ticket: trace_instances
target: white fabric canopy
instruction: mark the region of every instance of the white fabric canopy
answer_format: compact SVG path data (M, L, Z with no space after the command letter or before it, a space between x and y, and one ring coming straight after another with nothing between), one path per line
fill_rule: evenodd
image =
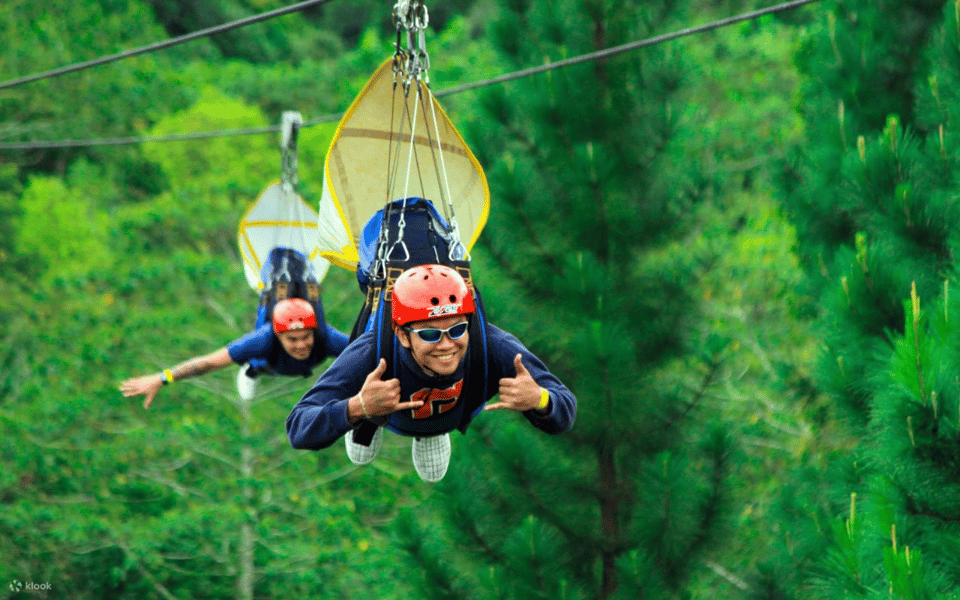
M318 217L318 243L321 256L346 269L357 270L359 237L366 222L390 201L415 196L430 200L446 216L447 203L451 201L462 241L469 251L479 236L489 215L489 190L483 169L427 87L420 83L422 93L418 95L416 85L411 85L409 95L404 94L402 85L394 85L392 60L387 60L377 70L342 118L325 161L324 182Z
M290 248L303 254L309 261L317 282L323 281L331 263L321 257L317 243L317 232L318 214L293 189L285 190L279 180L267 187L240 221L238 232L238 243L243 260L245 275L249 285L258 292L266 286L261 279L262 268L272 249L276 247Z

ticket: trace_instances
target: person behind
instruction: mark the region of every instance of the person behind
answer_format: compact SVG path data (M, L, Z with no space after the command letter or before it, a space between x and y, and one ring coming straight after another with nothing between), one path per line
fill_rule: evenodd
M255 373L250 373L249 361L260 359L265 360L269 367L263 373L273 375L295 375L308 376L312 368L329 356L338 356L347 345L348 337L328 324L318 333L316 312L308 301L298 298L288 298L277 303L273 309L272 323L267 323L218 350L206 355L192 358L176 366L154 374L128 379L121 384L120 389L125 397L145 395L144 408L148 409L161 387L180 379L197 376L235 364L241 365L237 378L238 393L245 400L253 399L256 388Z
M397 279L392 291L392 326L400 344L395 377L387 376L385 359L377 360L375 331L369 331L356 338L299 401L286 419L286 430L293 448L315 450L327 448L344 435L348 457L356 464L367 464L375 458L382 442L382 427L378 427L368 447L352 440L352 430L368 417L390 416L385 426L398 434L412 437L412 458L417 473L427 482L438 482L446 473L450 456L450 430L464 431L481 406L467 406L463 386L470 364L469 321L475 311L472 291L457 271L442 265L421 265L404 271ZM576 415L576 397L514 336L488 323L486 327L490 383L484 403L499 392L499 402L485 405L484 410L511 410L521 412L533 426L551 435L570 430ZM483 385L477 376L468 380Z

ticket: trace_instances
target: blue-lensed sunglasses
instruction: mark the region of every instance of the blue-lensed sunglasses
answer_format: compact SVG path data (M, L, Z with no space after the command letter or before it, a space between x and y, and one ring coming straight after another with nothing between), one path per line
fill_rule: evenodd
M408 327L404 327L404 331L415 333L425 342L430 343L436 343L440 341L445 333L449 336L452 341L461 338L467 331L469 326L469 322L460 322L446 329L430 328L415 329Z

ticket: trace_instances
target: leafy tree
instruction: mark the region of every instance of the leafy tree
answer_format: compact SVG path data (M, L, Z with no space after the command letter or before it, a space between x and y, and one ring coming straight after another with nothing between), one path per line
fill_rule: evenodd
M208 38L201 47L206 60L215 60L219 58L237 58L252 63L295 62L305 57L295 54L294 49L304 49L310 46L295 44L298 37L318 35L317 29L308 27L301 14L294 13L280 18L262 21L242 28L235 28ZM171 38L213 27L284 7L291 4L274 0L219 0L200 4L191 1L175 0L145 0L144 4L151 8L158 23L162 25Z
M344 456L291 453L282 428L283 417L307 382L291 379L284 388L265 382L258 406L234 406L232 371L172 386L149 414L115 389L121 378L211 350L240 335L253 324L256 295L246 287L235 245L235 228L244 208L279 171L279 152L260 136L240 140L148 145L143 152L171 181L169 192L131 202L105 175L111 168L77 160L63 178L35 176L21 192L15 179L4 187L18 195L10 250L36 258L37 275L4 329L4 394L0 402L0 455L5 463L0 481L0 578L52 583L58 598L224 597L345 595L350 590L376 589L380 580L397 579L393 564L368 550L378 547L379 533L356 525L362 519L378 519L418 494L395 492L402 478L392 469L389 450L383 471L352 477ZM227 128L264 125L262 114L205 89L202 102L161 122L150 134L208 126ZM328 317L343 328L355 314L355 282L343 276L327 287ZM323 131L311 131L300 141L323 146Z
M148 54L53 78L41 79L6 90L0 100L0 119L5 141L55 141L126 136L143 131L163 115L188 105L195 98L188 82L182 82L177 73L168 68L170 52ZM0 56L0 69L11 78L30 75L115 53L163 39L162 31L138 2L91 3L55 2L39 7L34 3L17 0L0 6L0 30L6 42ZM151 193L163 189L164 183L154 178L155 172L135 148L94 148L56 148L28 151L3 151L0 160L17 164L23 177L32 171L64 175L72 160L79 156L91 158L95 163L114 162L124 166L110 173L131 185L135 194Z
M395 36L396 28L393 21L392 10L394 3L377 0L358 0L350 3L332 2L322 4L309 12L317 16L318 23L322 28L335 31L348 47L356 46L361 37L373 29L389 38ZM479 13L485 11L484 3L476 0L453 0L446 2L424 2L429 14L429 22L431 29L438 32L446 28L450 19L469 12L474 5Z
M96 213L85 195L80 190L70 193L59 180L47 178L32 180L24 191L21 202L23 212L18 230L17 252L35 256L46 265L56 265L47 272L52 275L75 270L86 270L104 261L106 250L102 243L106 229L106 215Z

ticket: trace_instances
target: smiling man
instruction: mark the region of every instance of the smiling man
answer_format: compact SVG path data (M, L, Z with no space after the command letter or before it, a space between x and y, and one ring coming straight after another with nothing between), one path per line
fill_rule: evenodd
M294 448L316 450L328 447L344 436L348 457L356 464L367 464L375 458L382 442L382 427L377 429L369 445L357 444L349 433L365 420L386 417L386 427L399 434L412 437L413 463L422 480L437 482L446 474L450 456L450 430L464 430L480 409L491 410L503 409L521 412L533 426L553 435L570 429L576 416L576 400L573 394L530 352L514 336L486 323L487 371L470 377L470 320L475 314L473 292L456 270L440 265L421 265L402 272L392 288L392 325L400 347L394 373L386 375L386 361L377 357L375 331L366 332L353 341L292 410L286 421L287 434ZM487 385L485 402L499 393L499 402L469 407L464 385L483 385L483 377L497 385Z
M267 323L224 347L207 355L196 357L162 372L125 380L119 388L125 396L145 395L144 408L148 409L162 386L181 379L198 376L233 364L246 365L255 359L262 359L268 367L261 373L272 375L309 376L312 368L330 356L338 356L347 345L348 337L325 322L319 330L316 311L310 303L300 298L290 298L278 302L273 310L272 323ZM238 373L237 382L238 394L248 401L255 396L256 381L249 373L249 367L243 366Z

